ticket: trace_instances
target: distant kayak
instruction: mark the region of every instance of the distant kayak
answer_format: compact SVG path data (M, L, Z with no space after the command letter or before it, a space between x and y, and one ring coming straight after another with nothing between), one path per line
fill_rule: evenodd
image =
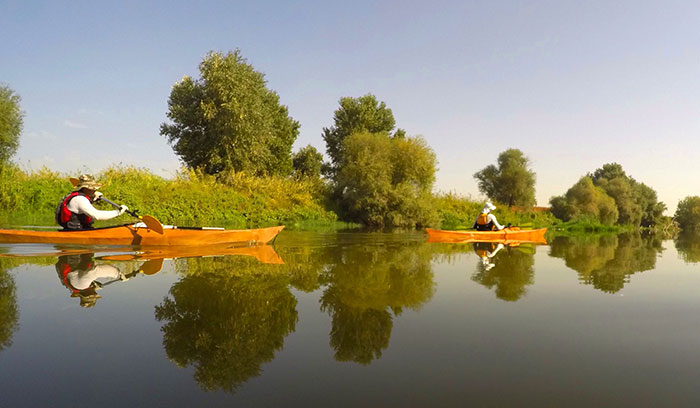
M0 229L0 243L41 243L64 244L99 245L165 246L194 246L231 244L252 245L264 244L272 240L285 226L281 226L257 229L229 230L221 228L189 228L169 226L164 226L163 234L145 227L142 223L76 231L43 231Z
M492 242L515 243L536 243L547 244L546 240L544 236L547 230L546 228L530 230L524 230L513 228L508 228L498 231L487 231L465 230L460 231L438 230L426 228L429 237L428 242L460 243L477 242Z

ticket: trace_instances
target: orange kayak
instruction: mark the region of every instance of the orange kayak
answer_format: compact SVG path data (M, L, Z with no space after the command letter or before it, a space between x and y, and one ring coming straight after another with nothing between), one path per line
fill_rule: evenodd
M41 243L64 244L99 245L165 246L195 246L231 244L250 245L264 244L272 240L285 226L281 226L257 229L231 230L209 228L193 229L164 226L163 235L142 226L135 224L76 231L40 231L0 229L0 243Z
M544 236L547 229L546 228L530 230L511 229L507 228L499 231L477 231L473 230L457 231L426 229L428 236L428 242L458 243L481 242L492 242L511 243L515 244L520 243L536 243L547 244L546 240Z

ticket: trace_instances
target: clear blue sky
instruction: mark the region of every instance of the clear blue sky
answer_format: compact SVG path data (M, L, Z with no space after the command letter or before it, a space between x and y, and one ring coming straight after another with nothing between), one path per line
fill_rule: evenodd
M700 3L695 1L275 1L236 2L230 1L0 1L0 80L20 94L26 118L17 161L27 168L47 167L62 171L98 171L111 164L135 164L167 176L180 166L176 157L158 129L165 117L170 87L184 75L198 76L198 64L208 51L239 49L254 67L265 74L269 87L277 92L293 118L301 123L301 132L294 149L310 144L325 152L321 128L330 126L339 98L373 93L392 109L398 125L412 135L422 135L434 149L439 162L436 189L480 197L472 174L495 161L499 152L511 147L520 149L530 158L537 177L537 201L545 206L551 196L562 194L583 175L608 162L619 162L630 175L654 188L672 211L682 197L700 194L700 148L696 142L700 133Z

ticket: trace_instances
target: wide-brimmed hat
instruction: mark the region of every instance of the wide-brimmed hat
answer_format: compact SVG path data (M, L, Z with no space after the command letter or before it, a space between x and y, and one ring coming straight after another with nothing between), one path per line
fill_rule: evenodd
M494 205L490 202L486 202L482 210L483 213L487 213L496 209L496 206Z
M98 183L92 175L86 174L82 174L78 179L78 183L75 188L77 190L84 188L95 190L99 189L103 184Z

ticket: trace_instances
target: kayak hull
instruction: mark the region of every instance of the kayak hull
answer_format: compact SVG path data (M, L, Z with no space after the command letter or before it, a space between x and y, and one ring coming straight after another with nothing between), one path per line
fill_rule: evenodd
M547 242L545 238L546 228L530 230L511 230L507 228L499 231L452 231L444 230L426 229L428 236L428 242L459 243L481 242L520 243L535 243L546 244Z
M232 244L251 245L265 244L270 241L285 227L283 226L255 229L235 230L213 229L189 229L167 228L161 234L147 228L134 225L124 225L120 226L78 231L40 231L0 229L0 243L41 243L64 244L97 245L165 246L195 246Z

